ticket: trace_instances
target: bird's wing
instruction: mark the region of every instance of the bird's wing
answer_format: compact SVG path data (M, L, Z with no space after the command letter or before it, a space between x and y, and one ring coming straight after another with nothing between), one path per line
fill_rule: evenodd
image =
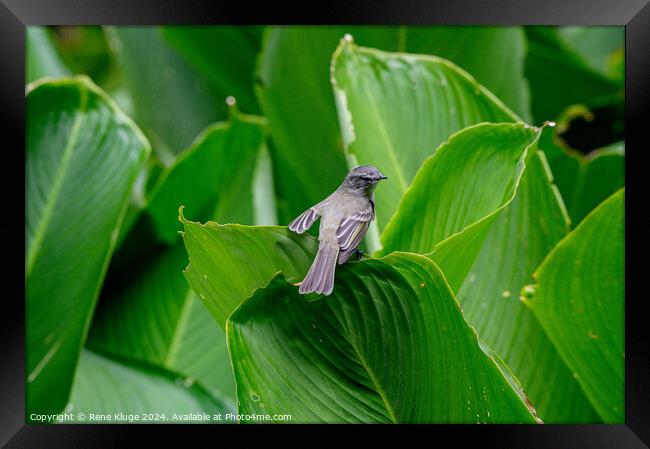
M371 202L368 208L342 220L337 230L336 235L340 248L338 264L342 264L346 262L350 256L357 248L365 234L368 228L370 223L374 218L374 204Z
M320 215L316 211L315 207L311 207L300 215L293 221L289 224L288 228L293 231L299 234L303 233L310 228Z

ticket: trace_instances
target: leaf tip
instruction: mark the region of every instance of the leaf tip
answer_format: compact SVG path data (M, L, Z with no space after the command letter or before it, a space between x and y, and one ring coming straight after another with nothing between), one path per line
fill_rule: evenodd
M178 220L183 224L185 224L187 220L185 218L183 213L185 205L180 205L178 212Z
M227 108L228 120L231 121L236 120L240 118L241 113L237 104L237 101L235 97L231 95L226 97L225 101Z
M344 52L356 46L354 41L354 37L349 33L345 33L341 39L340 38L339 44L332 56L332 61L336 60L339 55Z
M525 304L530 307L531 305L531 300L533 299L535 292L535 286L531 284L525 286L521 289L519 299Z

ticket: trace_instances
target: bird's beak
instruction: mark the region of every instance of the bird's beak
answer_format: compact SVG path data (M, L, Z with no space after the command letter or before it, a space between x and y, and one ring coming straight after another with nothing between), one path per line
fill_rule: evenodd
M382 174L379 179L379 180L383 180L388 179L387 177Z

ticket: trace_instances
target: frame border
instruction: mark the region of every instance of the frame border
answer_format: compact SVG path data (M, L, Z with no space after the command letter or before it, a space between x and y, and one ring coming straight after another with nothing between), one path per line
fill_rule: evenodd
M644 308L646 297L641 281L647 277L644 254L650 249L650 212L647 207L635 209L630 204L649 204L642 188L644 142L641 135L649 109L650 81L650 0L525 0L494 0L488 4L462 0L432 3L421 0L403 0L399 2L363 0L343 5L314 4L308 10L272 3L253 5L243 2L219 3L207 0L194 0L191 6L177 0L49 0L46 5L36 0L0 0L0 46L4 67L0 72L0 89L5 104L2 115L5 135L12 139L4 154L12 160L0 178L6 214L0 228L5 236L24 235L25 199L13 194L18 180L25 186L24 159L18 148L25 148L25 27L33 25L267 24L401 24L424 25L443 24L466 25L626 25L626 97L625 102L626 146L633 151L626 151L626 249L626 294L625 425L464 425L362 426L377 436L394 435L404 429L410 434L414 431L435 432L435 437L474 442L491 446L539 448L556 447L643 448L650 442L650 330ZM182 438L181 432L168 426L116 425L24 425L24 304L17 299L24 296L23 273L15 261L25 257L24 240L5 238L12 255L1 274L13 289L6 297L0 317L0 352L4 359L0 367L0 445L10 442L7 447L111 447L129 445L137 437L160 439L170 442ZM222 440L224 427L184 425L180 429ZM295 425L281 428L304 433L312 442L315 425ZM228 436L250 438L245 426L230 426ZM350 426L326 425L328 435L331 428L350 430ZM266 426L275 435L277 426ZM21 217L14 211L24 211Z

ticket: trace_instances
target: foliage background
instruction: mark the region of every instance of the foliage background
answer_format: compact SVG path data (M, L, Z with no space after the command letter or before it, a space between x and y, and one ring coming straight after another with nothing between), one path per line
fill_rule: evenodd
M622 27L172 27L29 27L27 45L28 121L27 176L27 414L72 411L155 413L165 415L202 412L291 413L295 421L522 422L532 419L526 404L531 404L544 422L623 422L622 318L622 208L624 180L624 31ZM331 310L319 301L300 303L278 272L288 280L300 280L314 252L314 239L292 236L280 228L198 225L206 221L247 225L282 225L335 189L351 164L374 163L391 179L377 190L378 216L363 246L384 259L339 268L341 283L351 290L330 300ZM399 279L437 284L436 293L413 293L423 304L460 303L462 315L453 308L409 310ZM372 292L377 319L361 306L360 285ZM394 280L394 293L384 291L372 271ZM336 329L320 334L334 320L347 321L343 336ZM501 383L512 386L512 394L499 392ZM357 356L339 353L348 343ZM430 323L420 332L410 332L419 323ZM381 315L386 308L404 319ZM313 343L328 337L327 349ZM483 391L468 394L460 384ZM375 353L379 341L388 354ZM395 250L428 256L391 254ZM279 244L288 258L276 255ZM413 340L394 340L401 333Z

